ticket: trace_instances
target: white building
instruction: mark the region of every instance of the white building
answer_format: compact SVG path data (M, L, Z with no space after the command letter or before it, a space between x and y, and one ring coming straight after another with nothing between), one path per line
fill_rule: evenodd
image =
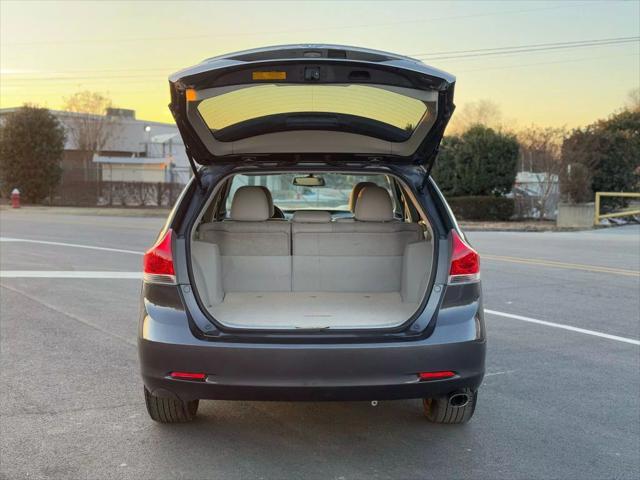
M177 132L172 133L163 133L151 136L148 142L144 143L144 155L134 153L129 157L109 155L93 155L93 162L101 171L101 178L105 181L163 182L176 183L186 183L190 177L191 171L185 151L181 136ZM151 128L148 124L144 128Z
M135 118L135 111L126 109L109 109L105 116L50 110L67 130L67 135L62 164L63 174L62 183L73 181L106 181L171 182L186 183L191 173L183 142L175 124L139 120ZM92 121L104 123L106 141L98 154L94 154L92 160L87 156L87 152L80 149L74 130L80 124L89 125ZM0 109L0 118L17 110L17 108Z

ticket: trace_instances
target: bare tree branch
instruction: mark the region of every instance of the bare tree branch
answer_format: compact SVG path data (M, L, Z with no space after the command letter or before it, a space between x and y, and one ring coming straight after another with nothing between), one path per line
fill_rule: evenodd
M493 101L486 99L481 99L476 101L466 103L461 108L456 111L448 128L448 134L460 134L466 131L475 125L481 125L501 129L502 114L499 106Z
M87 170L92 161L94 155L103 150L111 139L118 135L120 130L120 122L118 117L106 115L107 111L112 105L112 101L106 96L97 92L81 91L65 99L64 109L75 114L68 117L65 122L69 136L75 143L76 149L82 152L85 169L85 177L89 176Z
M108 142L117 134L119 119L114 116L106 116L107 109L112 107L111 100L100 93L87 91L83 91L66 98L64 110L77 114L70 118L67 126L70 134L76 144L77 149L92 155L104 149Z
M626 105L625 105L628 110L632 112L640 112L640 86L630 91L628 94Z
M561 152L563 139L566 135L566 129L549 127L544 128L531 125L517 134L520 145L520 171L532 172L536 182L538 195L536 199L536 207L540 213L539 219L544 219L547 212L549 200L552 195L558 194L559 177L563 167Z

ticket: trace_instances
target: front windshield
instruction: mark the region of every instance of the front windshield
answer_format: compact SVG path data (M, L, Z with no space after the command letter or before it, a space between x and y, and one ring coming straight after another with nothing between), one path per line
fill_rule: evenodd
M299 177L306 177L308 173L289 173L285 174L261 175L234 175L230 192L227 198L226 208L229 212L234 193L239 187L247 185L258 185L267 187L270 191L275 205L284 211L291 211L305 209L340 211L349 212L349 196L355 184L362 182L371 182L388 190L391 194L390 183L388 177L380 174L366 175L356 174L322 173L314 174L320 179L324 180L324 186L312 187L294 185L294 178Z

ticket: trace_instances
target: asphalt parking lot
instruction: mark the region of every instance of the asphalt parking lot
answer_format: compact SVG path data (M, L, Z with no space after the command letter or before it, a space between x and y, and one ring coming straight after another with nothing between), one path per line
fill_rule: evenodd
M0 478L154 478L324 478L333 479L420 478L573 478L578 479L639 478L640 470L640 227L634 226L587 232L539 233L473 232L469 236L481 254L488 337L487 372L474 418L466 426L438 426L425 422L419 401L381 402L376 408L365 402L343 403L202 402L194 424L167 426L152 423L145 411L135 345L140 281L134 278L52 278L52 272L134 272L140 269L140 252L151 244L163 219L33 213L2 210L0 232L1 395L0 408Z

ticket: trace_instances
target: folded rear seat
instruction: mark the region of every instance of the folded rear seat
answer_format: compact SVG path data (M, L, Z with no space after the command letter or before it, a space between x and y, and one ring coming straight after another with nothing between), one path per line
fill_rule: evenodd
M360 192L355 210L355 222L331 222L327 212L316 212L313 218L308 211L302 216L297 211L292 224L292 253L293 291L360 292L400 292L403 286L403 256L408 245L425 240L420 225L399 221L394 218L391 200L386 190L375 186L367 186Z
M233 197L229 220L207 223L200 226L200 239L217 245L222 259L222 287L225 292L291 291L291 258L290 223L286 221L268 221L272 214L268 198L261 186L243 186L238 189Z

